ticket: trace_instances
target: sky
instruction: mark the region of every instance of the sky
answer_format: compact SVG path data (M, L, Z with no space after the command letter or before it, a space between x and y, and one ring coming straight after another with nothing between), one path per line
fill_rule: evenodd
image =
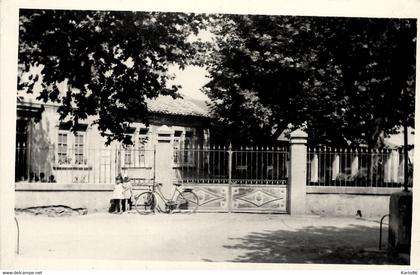
M202 92L199 90L211 79L206 78L207 72L203 67L195 66L186 66L184 70L180 70L177 66L170 66L170 72L175 74L176 78L173 84L179 84L183 86L180 92L183 96L191 98L196 100L200 100L205 101L210 99ZM203 42L211 42L213 38L213 34L207 30L200 30L197 35L191 35L186 39L190 42L193 42L199 40Z
M205 101L209 98L202 92L200 90L209 80L209 78L206 78L207 71L203 68L198 66L187 66L183 71L176 67L174 66L170 68L170 72L175 74L176 78L169 84L178 84L183 86L179 91L183 96L191 98L196 100L200 100Z

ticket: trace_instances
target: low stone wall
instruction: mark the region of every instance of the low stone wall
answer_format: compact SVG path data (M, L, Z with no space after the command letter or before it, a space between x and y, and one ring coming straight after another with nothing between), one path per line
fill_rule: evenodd
M313 215L340 216L355 216L359 209L364 217L379 217L389 213L389 202L390 194L400 191L400 188L377 188L355 187L338 187L306 186L306 213ZM15 209L22 209L34 207L55 206L66 206L75 209L86 208L88 213L97 212L108 212L114 184L69 184L47 183L15 183ZM135 194L144 190L145 187L135 186L133 188Z
M306 194L306 213L310 214L330 216L356 216L357 211L360 210L363 217L379 217L389 213L389 204L390 194L400 191L400 188L384 188L350 187L339 187L307 186Z
M114 184L87 184L83 183L77 184L41 183L36 183L20 182L15 184L15 209L22 209L34 207L53 206L66 206L75 209L83 208L88 210L88 213L97 212L104 212L108 211L112 194L114 188ZM145 190L145 187L141 187L133 186L133 194Z
M104 212L108 210L114 186L113 184L69 184L47 183L15 183L15 209L23 209L31 207L50 206L67 206L71 208L86 208L90 212Z

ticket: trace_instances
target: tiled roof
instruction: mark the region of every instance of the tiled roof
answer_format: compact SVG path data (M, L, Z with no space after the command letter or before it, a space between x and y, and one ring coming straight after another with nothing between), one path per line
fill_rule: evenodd
M186 98L178 98L174 99L170 96L160 96L157 98L152 100L148 98L147 102L150 112L157 113L178 115L191 116L210 117L209 111L198 105L190 100Z

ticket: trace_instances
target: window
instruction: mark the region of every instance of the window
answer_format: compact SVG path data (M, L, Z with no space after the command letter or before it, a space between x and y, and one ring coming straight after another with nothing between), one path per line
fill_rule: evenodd
M133 149L132 146L127 146L127 148L125 150L124 160L125 166L126 164L128 166L133 165L132 153Z
M88 125L79 125L76 130L76 133L71 132L69 128L68 124L61 124L59 130L58 134L57 147L57 165L87 165L86 153L85 132Z
M150 158L148 150L149 136L149 128L140 128L138 132L139 133L135 133L135 128L133 128L129 135L131 135L132 140L133 144L130 146L125 147L124 152L123 165L127 168L131 168L146 167L150 164L148 158Z
M134 165L134 158L133 160L134 152L133 154L134 149L133 145L128 145L124 147L124 165L126 166L130 166ZM135 140L133 140L133 135L131 135L132 142L133 142L134 144Z
M139 164L140 167L144 167L147 166L147 144L149 139L148 134L148 129L146 128L141 128L139 132L138 146Z
M193 144L193 138L194 134L193 131L188 131L176 130L174 133L173 145L174 153L174 163L178 165L191 165L193 160L193 148L191 147Z
M70 160L68 157L68 133L62 133L62 132L58 134L58 164L70 164Z
M133 166L134 164L134 146L132 145L126 145L128 146L124 146L124 165L127 166ZM136 128L130 127L126 130L125 135L131 137L131 142L132 140L133 144L135 143L134 136L134 135Z
M74 150L75 156L75 164L79 165L86 164L86 162L84 156L84 136L83 134L79 134L75 136Z
M193 136L193 132L191 131L186 131L185 135L184 144L184 148L191 148ZM184 153L184 163L189 163L191 162L193 158L192 153L193 155L193 152L189 150L186 150Z
M173 148L174 150L174 163L176 163L176 164L180 162L180 158L181 148L180 149L182 137L183 131L175 131L174 134Z

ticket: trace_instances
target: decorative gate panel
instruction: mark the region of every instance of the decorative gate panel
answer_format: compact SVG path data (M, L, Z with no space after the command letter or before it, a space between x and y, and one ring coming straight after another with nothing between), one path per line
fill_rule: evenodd
M261 186L244 185L242 186L233 186L232 189L231 203L232 207L231 208L233 212L266 212L287 213L286 205L287 207L287 188L285 185L281 186L271 186L273 187Z
M192 188L197 195L199 199L199 211L216 211L225 212L229 211L229 203L228 199L229 199L228 195L229 185L223 185L219 184L211 185L193 184L195 185L182 185L186 188Z

